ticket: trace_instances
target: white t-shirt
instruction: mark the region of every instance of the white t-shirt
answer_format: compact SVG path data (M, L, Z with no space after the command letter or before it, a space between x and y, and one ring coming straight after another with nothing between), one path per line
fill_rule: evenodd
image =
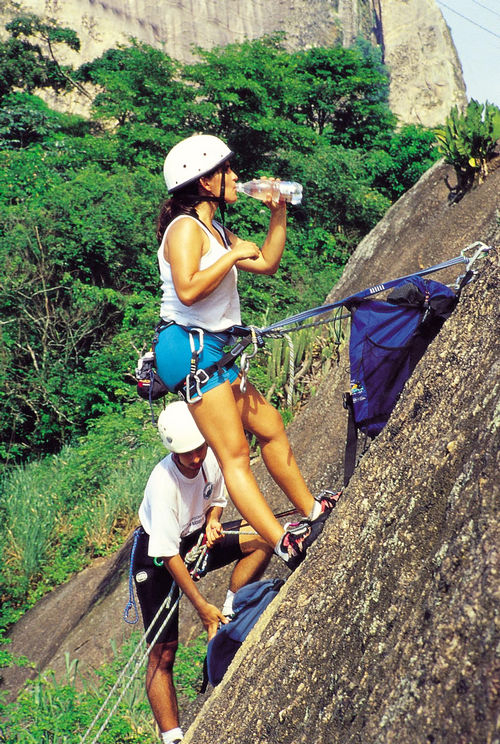
M139 516L142 526L149 536L148 555L152 557L170 557L179 553L180 540L203 526L208 509L213 506L223 507L227 505L223 476L214 454L209 448L202 468L195 478L186 478L176 466L170 453L155 466L148 480L139 510Z
M241 325L240 301L237 289L237 270L234 265L215 289L206 297L189 306L184 305L179 299L175 290L170 265L164 258L164 244L169 230L179 219L192 219L202 228L209 238L209 249L207 253L201 256L199 269L203 270L211 266L230 249L223 247L202 223L189 215L179 215L168 226L164 234L163 239L158 251L158 261L162 285L162 297L160 315L165 321L172 320L180 325L192 327L199 327L212 332L223 331L234 325ZM222 226L214 220L213 225L222 234Z

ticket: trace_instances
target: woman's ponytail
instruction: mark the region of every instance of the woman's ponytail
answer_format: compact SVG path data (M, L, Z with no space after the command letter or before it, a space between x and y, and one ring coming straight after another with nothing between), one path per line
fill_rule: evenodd
M156 236L159 245L161 244L165 231L170 223L178 216L182 214L188 215L200 219L194 207L204 199L199 195L192 194L192 185L186 189L177 191L168 199L162 204L157 221Z

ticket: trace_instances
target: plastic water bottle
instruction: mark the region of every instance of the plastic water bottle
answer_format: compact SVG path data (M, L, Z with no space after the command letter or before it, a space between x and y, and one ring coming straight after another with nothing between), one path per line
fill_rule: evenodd
M236 188L239 193L244 193L256 199L263 200L271 193L274 201L284 201L296 205L301 204L303 188L300 183L287 181L274 181L263 179L256 179L243 183L237 182Z

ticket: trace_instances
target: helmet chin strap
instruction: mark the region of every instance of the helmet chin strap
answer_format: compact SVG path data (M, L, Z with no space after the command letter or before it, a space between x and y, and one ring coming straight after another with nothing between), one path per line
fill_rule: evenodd
M220 190L220 194L218 197L211 195L199 197L199 200L217 202L219 207L221 218L222 225L224 225L224 221L226 209L227 205L225 199L225 185L226 175L223 170L222 174Z
M221 215L221 221L223 225L227 206L225 200L225 183L226 175L223 170L221 181L220 196L195 194L183 194L183 200L195 203L203 201L208 201L217 202L218 204Z
M219 200L218 198L219 204L219 208L221 215L221 222L224 227L224 222L226 209L225 194L225 186L226 174L223 169L222 174L220 191Z

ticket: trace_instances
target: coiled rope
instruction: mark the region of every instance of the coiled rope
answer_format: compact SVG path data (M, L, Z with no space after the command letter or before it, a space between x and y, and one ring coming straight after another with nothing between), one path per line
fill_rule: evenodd
M133 579L133 570L135 554L138 540L141 528L139 527L134 532L134 537L130 560L128 585L129 593L129 600L124 610L123 620L129 624L136 624L139 619L139 615L135 598ZM133 609L135 614L134 619L129 619L129 612Z

